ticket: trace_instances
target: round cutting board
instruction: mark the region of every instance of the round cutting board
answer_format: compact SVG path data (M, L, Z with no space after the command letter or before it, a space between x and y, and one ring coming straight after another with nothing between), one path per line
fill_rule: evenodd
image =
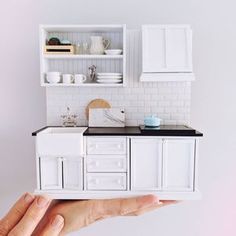
M85 113L86 111L86 116L88 120L89 117L89 109L92 108L111 108L111 106L106 100L100 99L94 99L96 100L92 100L87 106L86 109Z

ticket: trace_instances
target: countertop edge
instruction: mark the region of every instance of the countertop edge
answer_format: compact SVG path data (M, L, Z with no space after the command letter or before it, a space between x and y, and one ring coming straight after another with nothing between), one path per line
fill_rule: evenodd
M89 133L89 126L88 128L83 134L83 136L164 136L189 137L203 137L203 133L199 132L200 131L195 131L195 133L188 134L180 130L175 130L174 132L162 130L159 134L155 133L147 132L142 133L139 129L138 125L133 127L131 126L129 127L125 127L124 130L125 128L130 129L136 129L140 131L141 132L137 132L139 131L133 133L131 132L112 132L108 133L98 132L100 133L94 132ZM55 127L63 127L61 126L45 126L40 129L36 130L37 131L32 132L32 136L37 136L38 133L46 129L46 128ZM79 127L85 127L83 126L76 126ZM191 128L190 126L189 128Z

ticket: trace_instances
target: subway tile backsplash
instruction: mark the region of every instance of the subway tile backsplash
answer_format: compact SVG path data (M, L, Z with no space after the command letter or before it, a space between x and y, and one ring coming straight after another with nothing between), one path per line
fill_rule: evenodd
M126 126L135 126L143 123L144 117L148 115L154 114L162 119L162 124L189 124L190 117L191 95L191 82L147 82L143 83L139 82L139 76L141 72L141 59L140 36L139 31L128 31L127 39L127 72L126 87L122 88L108 87L104 88L72 87L49 87L46 89L47 97L47 125L61 125L62 121L60 116L66 112L66 107L69 106L74 113L78 114L79 118L78 119L79 125L87 125L87 122L85 114L85 108L90 101L97 98L101 98L109 101L112 107L125 108L126 116Z

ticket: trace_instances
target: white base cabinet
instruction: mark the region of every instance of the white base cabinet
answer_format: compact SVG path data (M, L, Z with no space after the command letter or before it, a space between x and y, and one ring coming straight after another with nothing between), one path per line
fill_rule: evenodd
M64 157L46 156L42 156L38 158L39 164L39 181L41 190L78 190L83 190L83 165L81 157Z
M43 156L39 158L40 176L41 189L62 189L62 159L59 157L49 157Z
M131 138L131 190L157 190L161 189L161 181L162 175L161 177L162 163L162 141L158 139L154 138L145 138L147 139L139 138Z
M167 139L163 141L163 190L172 191L194 191L194 172L195 165L194 167L195 151L195 140L190 139L188 140L181 140L175 139L169 140Z
M185 200L198 199L200 195L197 189L197 174L196 170L197 166L197 155L198 137L170 137L148 136L85 136L83 142L83 156L63 156L59 155L55 156L37 154L38 189L34 192L38 194L48 194L52 197L58 199L98 199L124 197L131 197L149 194L153 194L158 195L161 200Z

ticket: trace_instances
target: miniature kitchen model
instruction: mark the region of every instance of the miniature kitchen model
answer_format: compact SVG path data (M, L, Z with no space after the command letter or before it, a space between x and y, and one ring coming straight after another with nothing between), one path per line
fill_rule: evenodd
M126 125L127 109L113 106L107 101L94 94L94 98L84 110L88 125L80 125L79 118L67 107L67 113L61 115L61 126L47 126L32 133L36 138L36 152L37 186L36 193L45 193L56 199L93 199L127 197L151 194L157 194L161 200L190 200L199 199L201 195L198 189L198 151L199 139L204 135L184 124L167 124L155 114L148 114L143 121L136 125ZM125 89L126 83L130 79L126 74L127 63L126 58L126 43L131 37L125 25L46 25L40 27L41 86L66 88L71 87L81 87L78 93L86 87ZM140 32L142 36L141 46L142 58L142 70L137 84L148 83L176 83L194 80L192 65L192 32L189 25L145 25ZM145 109L144 105L139 109Z

